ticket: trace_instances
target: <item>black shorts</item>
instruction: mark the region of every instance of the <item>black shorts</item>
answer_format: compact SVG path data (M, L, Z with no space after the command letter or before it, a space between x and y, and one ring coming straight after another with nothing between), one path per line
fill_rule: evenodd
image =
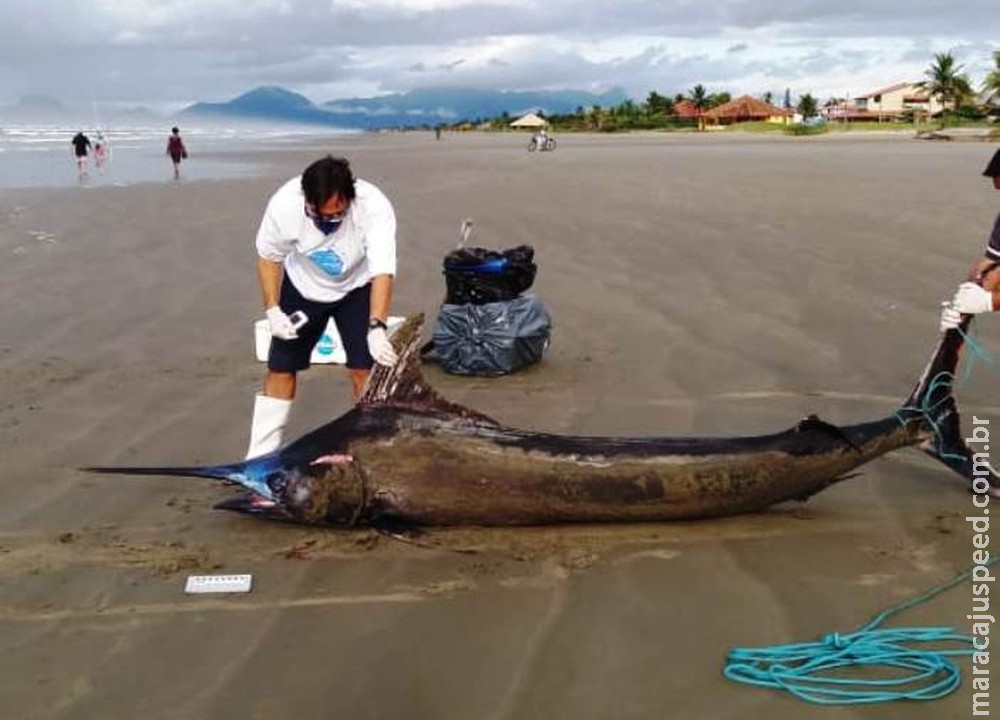
M275 372L293 373L310 367L310 356L314 347L325 331L329 318L333 318L347 356L346 365L348 369L370 369L374 363L367 346L367 335L370 310L370 284L354 289L338 301L330 302L316 302L302 296L286 275L282 282L279 305L288 316L299 310L307 314L308 322L297 330L298 337L294 340L272 339L268 360L268 369Z

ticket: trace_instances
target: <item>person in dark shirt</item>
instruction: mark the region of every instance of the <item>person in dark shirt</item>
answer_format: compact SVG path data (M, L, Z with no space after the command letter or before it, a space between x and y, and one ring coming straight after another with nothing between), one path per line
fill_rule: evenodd
M180 174L180 166L182 159L186 159L188 156L186 148L179 134L179 128L175 126L172 129L167 145L166 154L169 155L172 161L174 170L174 178L179 180Z
M79 177L82 179L88 175L87 165L88 151L91 145L89 138L80 130L71 141L76 159Z
M941 318L941 331L947 330L958 326L963 314L977 314L994 311L1000 307L1000 273L994 271L1000 267L1000 213L998 213L988 240L984 256L975 263L971 269L967 281L961 284L950 303L943 303L944 307ZM991 178L994 188L1000 191L1000 150L997 150L983 172L984 176Z

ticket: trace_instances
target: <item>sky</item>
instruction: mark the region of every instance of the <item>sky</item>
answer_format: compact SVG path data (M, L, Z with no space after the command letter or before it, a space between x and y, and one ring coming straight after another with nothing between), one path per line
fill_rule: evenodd
M0 0L0 106L26 95L46 95L72 106L94 104L173 111L199 100L224 101L261 85L280 85L318 102L440 86L509 90L574 89L601 91L618 87L639 101L652 90L671 97L701 83L711 92L785 95L856 96L896 82L920 80L938 52L951 52L977 86L993 64L991 53L1000 49L1000 13L994 0L613 0L219 0Z

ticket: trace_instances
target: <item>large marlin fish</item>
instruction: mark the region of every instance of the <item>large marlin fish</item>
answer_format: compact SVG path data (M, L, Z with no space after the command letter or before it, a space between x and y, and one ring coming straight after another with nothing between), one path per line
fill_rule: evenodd
M986 462L980 463L963 441L951 386L966 328L946 332L911 395L896 412L876 421L837 427L811 416L783 433L751 437L682 438L566 436L513 429L470 409L446 401L425 383L418 366L422 317L411 317L393 336L401 360L394 368L375 367L360 403L340 417L271 454L230 465L178 468L89 468L94 471L135 474L201 476L235 482L250 490L219 503L217 508L310 524L349 526L387 522L420 525L533 525L578 522L620 522L695 519L747 513L789 500L803 500L845 478L855 468L893 450L916 444L970 481L978 477L983 488L1000 488L1000 478Z

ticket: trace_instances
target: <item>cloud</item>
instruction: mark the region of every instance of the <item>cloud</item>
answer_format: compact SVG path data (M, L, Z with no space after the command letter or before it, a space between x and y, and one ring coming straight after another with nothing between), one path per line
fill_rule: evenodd
M638 98L653 90L669 95L700 83L714 91L760 92L794 83L817 95L848 84L876 86L921 75L937 52L954 51L970 73L984 73L991 64L990 51L1000 48L995 33L995 0L969 0L962 5L936 0L915 4L910 0L843 0L839 3L799 0L776 3L759 0L676 1L648 0L548 0L543 4L519 0L1 0L0 13L5 39L0 45L0 104L26 93L43 93L67 100L175 104L202 99L225 99L259 85L279 83L319 101L361 93L400 91L439 84L514 89L623 87Z

